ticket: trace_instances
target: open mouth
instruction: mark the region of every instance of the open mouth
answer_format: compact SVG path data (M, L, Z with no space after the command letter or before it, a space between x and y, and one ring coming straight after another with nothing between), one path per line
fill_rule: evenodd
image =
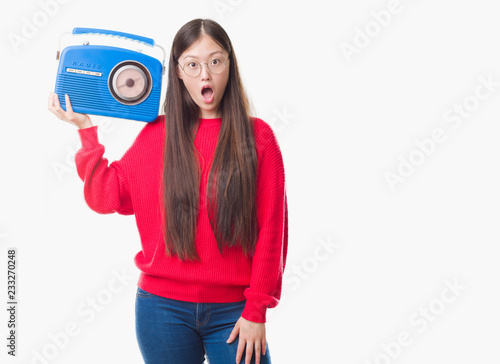
M203 86L203 87L201 92L205 102L208 103L210 103L213 99L214 93L213 89L208 85Z

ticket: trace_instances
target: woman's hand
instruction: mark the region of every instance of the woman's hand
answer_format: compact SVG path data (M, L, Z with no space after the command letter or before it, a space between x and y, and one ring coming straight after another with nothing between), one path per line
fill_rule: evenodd
M266 349L266 340L265 323L258 323L246 320L241 316L236 323L227 341L228 344L233 341L239 333L239 340L236 358L236 363L240 363L242 354L245 349L245 343L246 345L246 355L245 362L250 364L255 344L255 363L260 364L261 350L263 355L265 355Z
M72 108L69 98L67 94L65 95L66 107L66 111L61 107L59 102L58 95L51 91L48 102L48 109L54 114L61 120L68 122L76 126L81 129L91 127L93 126L90 118L87 114L75 113Z

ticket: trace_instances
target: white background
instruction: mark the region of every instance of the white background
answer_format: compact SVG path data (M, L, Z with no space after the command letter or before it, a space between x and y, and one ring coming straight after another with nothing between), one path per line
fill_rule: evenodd
M216 19L232 38L241 73L257 115L271 124L280 143L285 165L289 212L289 248L281 303L268 311L267 336L273 363L406 363L498 363L500 308L498 251L500 207L499 127L500 27L495 1L485 0L324 1L200 0L187 2L66 0L47 10L50 0L3 3L1 14L2 115L0 125L0 293L1 363L44 363L33 356L44 351L53 356L49 363L142 363L133 325L137 270L132 259L141 247L134 216L100 215L89 209L83 198L83 183L75 172L74 153L81 147L76 127L59 120L47 110L47 99L54 86L58 63L55 59L60 34L77 26L110 29L152 37L169 52L174 34L185 22L198 17ZM144 123L94 116L109 161L119 159L131 144ZM7 356L6 268L8 248L17 248L18 309L17 358ZM120 292L106 296L106 289L117 272L126 276ZM70 325L78 333L57 348L52 340ZM108 298L98 311L89 309L88 298ZM481 78L494 80L491 91L481 87L479 100L475 97ZM468 115L459 119L453 107L469 108ZM401 177L392 189L386 174ZM423 143L441 130L441 140ZM26 34L27 21L39 25ZM357 49L349 58L341 48ZM426 155L414 140L428 145ZM458 287L449 291L446 280Z

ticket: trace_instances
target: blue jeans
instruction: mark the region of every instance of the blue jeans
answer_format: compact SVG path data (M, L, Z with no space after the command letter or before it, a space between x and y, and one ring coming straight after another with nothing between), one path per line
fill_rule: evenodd
M136 317L136 332L138 344L143 358L146 364L198 364L205 363L205 354L209 364L236 364L236 355L239 339L239 335L230 343L226 343L245 306L246 300L232 303L199 303L175 300L158 296L145 291L138 287L136 295L136 303L135 307ZM271 364L269 348L266 340L266 354L260 357L260 364ZM246 347L241 357L241 364L245 363ZM252 354L251 364L255 364L255 348Z

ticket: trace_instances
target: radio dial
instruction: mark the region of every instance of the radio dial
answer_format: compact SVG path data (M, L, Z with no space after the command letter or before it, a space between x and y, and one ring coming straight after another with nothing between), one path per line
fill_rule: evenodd
M110 83L109 87L112 95L118 101L123 104L130 105L138 104L148 97L152 86L151 77L147 68L138 62L134 61L125 61L115 66L111 72L109 77Z

